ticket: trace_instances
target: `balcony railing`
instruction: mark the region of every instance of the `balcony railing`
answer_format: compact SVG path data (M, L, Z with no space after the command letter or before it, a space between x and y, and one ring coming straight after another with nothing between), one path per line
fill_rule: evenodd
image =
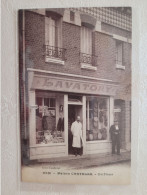
M84 53L80 53L80 63L88 64L93 66L97 66L97 60L98 56L88 54Z
M51 58L60 60L65 61L66 59L66 49L52 46L48 45L45 45L45 54L47 58Z

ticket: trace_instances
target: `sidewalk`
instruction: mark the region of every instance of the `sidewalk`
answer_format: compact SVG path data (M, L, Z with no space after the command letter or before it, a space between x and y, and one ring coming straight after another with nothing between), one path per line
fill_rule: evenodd
M75 157L74 155L71 155L67 157L54 158L50 159L39 160L36 162L31 162L31 165L40 164L44 164L56 167L66 167L72 169L81 169L86 168L97 167L99 166L112 164L124 162L132 160L131 159L131 152L125 151L123 151L122 150L121 155L114 154L116 155L108 154L96 154L79 156Z

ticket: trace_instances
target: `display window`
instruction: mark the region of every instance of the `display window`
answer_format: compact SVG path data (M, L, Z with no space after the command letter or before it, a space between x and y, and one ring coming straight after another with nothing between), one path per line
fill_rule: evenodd
M65 97L61 96L59 98L58 94L46 93L45 94L41 93L36 93L36 103L37 107L36 112L36 144L43 144L60 143L64 142L64 122L63 103L63 98Z
M108 132L109 114L109 105L108 107L109 102L109 98L103 97L94 97L90 96L92 97L87 97L86 104L86 141L94 141L107 140L108 138Z

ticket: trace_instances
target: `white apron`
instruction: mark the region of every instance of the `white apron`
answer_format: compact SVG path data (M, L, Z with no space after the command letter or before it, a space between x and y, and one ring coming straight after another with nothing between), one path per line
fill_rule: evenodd
M82 133L82 124L79 122L76 121L72 123L71 130L73 137L73 141L72 146L74 147L81 148L81 139L83 142Z

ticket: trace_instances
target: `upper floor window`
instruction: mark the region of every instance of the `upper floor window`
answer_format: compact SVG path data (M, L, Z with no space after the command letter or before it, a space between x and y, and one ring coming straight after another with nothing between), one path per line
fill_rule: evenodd
M51 18L46 17L45 22L45 41L46 45L49 45L55 47L59 47L63 46L60 44L62 43L61 40L61 19L54 19L50 17Z
M122 61L123 47L123 42L118 40L116 40L116 63L120 65L122 65Z
M81 29L81 52L86 54L90 54L91 56L92 52L92 29L88 28L84 26L82 26Z
M65 54L66 50L62 48L62 17L58 17L53 14L50 14L49 16L45 18L45 46L46 62L51 62L61 64L63 65L65 60Z
M95 57L92 53L92 35L93 31L92 28L89 28L85 26L82 26L81 29L81 54L80 56L81 68L93 70L94 70L98 69L95 66L97 63L96 59L97 61L96 55Z
M74 21L75 19L75 13L72 11L70 11L70 21Z
M116 68L123 69L125 69L125 67L123 63L123 42L119 40L116 40Z

